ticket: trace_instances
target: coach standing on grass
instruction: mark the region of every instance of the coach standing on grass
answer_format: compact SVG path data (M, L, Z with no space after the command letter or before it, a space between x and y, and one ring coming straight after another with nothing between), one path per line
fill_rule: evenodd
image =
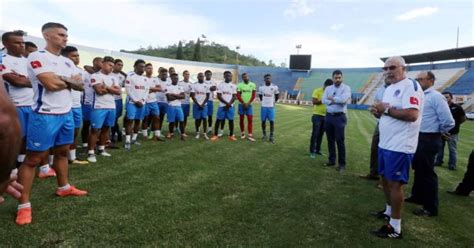
M389 224L384 225L378 230L371 232L376 236L382 238L391 238L398 239L402 238L401 227L401 211L404 200L404 185L408 183L410 165L418 143L418 137L421 121L421 113L423 102L423 92L417 81L406 78L405 65L405 60L401 57L391 57L386 60L384 68L386 79L391 85L386 88L382 102L376 103L369 109L375 117L380 118L379 125L380 136L378 156L379 173L382 178L382 183L384 192L386 199L386 209L373 214L378 218L383 219L390 219Z
M351 94L351 88L343 83L343 73L339 70L335 70L332 74L333 85L327 87L324 92L322 102L327 106L327 110L325 118L325 127L328 143L329 156L327 166L334 166L336 159L336 145L337 143L338 155L338 165L337 170L342 173L345 169L346 165L345 146L345 135L344 133L347 122L346 111L347 113L347 104L350 100Z
M310 157L314 159L318 155L322 155L321 150L321 146L322 138L324 134L324 121L326 113L326 106L322 103L322 99L325 89L334 83L331 79L327 79L324 83L323 87L317 88L313 90L312 97L313 108L312 123L312 132L310 140Z
M412 167L414 171L414 181L411 193L411 197L404 201L422 205L423 207L412 212L419 216L436 216L438 213L438 178L434 168L435 157L441 145L442 140L442 136L449 136L449 131L456 125L450 111L448 104L444 96L433 88L435 80L435 76L431 71L418 73L417 80L424 91L424 102L422 119L418 142L418 146L412 162Z

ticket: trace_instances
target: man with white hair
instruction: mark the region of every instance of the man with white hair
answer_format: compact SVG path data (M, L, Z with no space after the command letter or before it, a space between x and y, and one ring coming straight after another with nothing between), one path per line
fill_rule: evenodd
M404 200L404 185L408 183L410 164L415 153L418 142L418 134L420 129L423 100L423 92L421 86L414 80L406 77L405 66L405 60L401 57L391 57L385 61L385 65L383 68L386 79L390 84L386 89L383 97L382 102L378 102L371 106L370 110L376 118L380 118L379 125L380 137L378 155L379 174L382 178L382 183L384 192L386 199L386 209L372 214L381 219L389 219L389 223L372 232L376 237L402 239L401 226L401 211Z

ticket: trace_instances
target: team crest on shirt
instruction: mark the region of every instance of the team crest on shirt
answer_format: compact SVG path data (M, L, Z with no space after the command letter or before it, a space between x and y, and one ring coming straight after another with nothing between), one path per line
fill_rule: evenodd
M398 88L394 93L394 96L397 97L401 92Z
M35 61L30 62L31 65L33 69L40 68L42 67L42 65L40 61L37 60Z
M417 98L415 97L410 97L410 104L419 105L419 102Z

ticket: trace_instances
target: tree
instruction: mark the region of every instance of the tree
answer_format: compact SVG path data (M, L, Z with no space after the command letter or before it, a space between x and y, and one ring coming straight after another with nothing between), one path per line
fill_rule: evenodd
M181 60L183 60L184 59L183 50L182 42L180 40L178 46L177 50L176 59Z
M202 57L201 59L201 42L199 38L198 39L195 45L194 50L193 61L201 61Z

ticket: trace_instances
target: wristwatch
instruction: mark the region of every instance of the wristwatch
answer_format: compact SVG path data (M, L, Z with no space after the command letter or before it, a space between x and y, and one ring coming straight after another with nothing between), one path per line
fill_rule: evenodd
M390 116L389 111L390 108L386 108L384 112L384 114Z

